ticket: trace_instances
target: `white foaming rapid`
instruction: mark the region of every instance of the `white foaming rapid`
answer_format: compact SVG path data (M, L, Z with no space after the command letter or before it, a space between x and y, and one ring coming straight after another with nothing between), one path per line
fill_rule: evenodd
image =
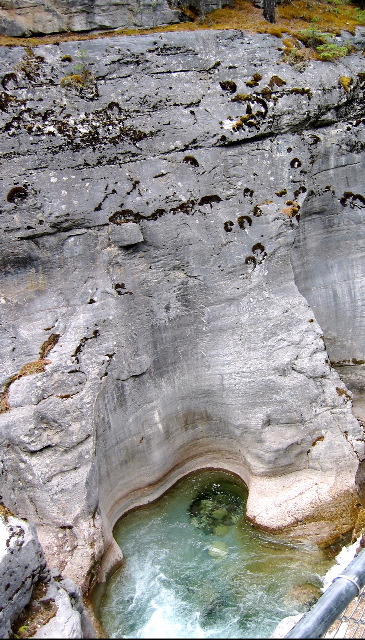
M356 549L358 549L360 537L354 543L346 547L343 547L339 553L335 558L336 564L331 567L324 576L323 583L322 591L324 592L332 583L334 579L342 573L355 556Z
M188 618L184 614L184 610L186 614L186 605L176 597L176 595L171 590L161 589L159 596L150 603L154 610L148 621L138 632L137 638L149 638L153 639L158 638L166 639L173 638L205 638L206 636L199 624L199 612L195 612Z

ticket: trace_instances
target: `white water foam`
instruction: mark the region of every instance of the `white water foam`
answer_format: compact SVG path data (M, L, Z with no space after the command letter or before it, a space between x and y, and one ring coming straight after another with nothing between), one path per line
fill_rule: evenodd
M342 573L355 556L355 552L359 545L360 538L358 538L353 544L343 547L339 553L335 558L336 564L331 567L324 576L323 583L322 591L324 592L332 583L334 579Z
M157 638L165 639L176 638L206 638L205 634L199 623L199 612L191 612L190 617L186 617L186 605L176 597L176 595L170 590L162 588L158 596L150 603L154 610L150 618L147 622L139 631L137 637L154 639Z

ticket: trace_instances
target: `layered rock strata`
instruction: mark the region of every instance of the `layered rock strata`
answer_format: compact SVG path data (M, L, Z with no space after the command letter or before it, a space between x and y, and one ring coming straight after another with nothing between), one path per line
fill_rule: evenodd
M34 34L49 34L63 32L76 32L107 29L151 27L175 23L189 19L184 9L189 9L188 14L192 16L201 16L218 8L231 4L231 0L170 0L122 0L110 2L110 0L89 0L80 3L74 0L52 0L8 0L0 4L0 34L11 36L28 36Z
M278 38L230 31L182 33L106 39L77 43L0 50L3 91L1 95L2 172L1 235L2 389L0 421L3 501L35 523L48 560L87 589L96 577L94 567L106 548L113 560L112 526L124 511L154 498L185 473L203 467L220 467L237 473L249 486L247 518L264 528L327 544L352 527L358 509L354 475L364 455L363 430L351 412L351 395L330 362L329 352L349 361L363 357L361 335L363 213L365 199L359 179L364 167L364 42L361 30L353 40L360 50L337 63L311 62L300 72L282 61Z

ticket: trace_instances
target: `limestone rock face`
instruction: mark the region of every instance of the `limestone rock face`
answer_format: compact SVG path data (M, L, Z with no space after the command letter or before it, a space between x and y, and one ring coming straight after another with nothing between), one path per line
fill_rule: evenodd
M109 562L117 557L111 533L115 521L127 509L154 498L185 473L203 467L218 467L236 472L249 486L247 517L264 528L305 536L324 544L351 528L356 512L355 473L364 455L364 432L351 411L351 395L330 362L329 354L346 358L360 357L362 340L361 290L364 197L359 180L364 168L364 31L355 35L360 51L337 63L311 62L301 74L281 60L277 37L236 32L192 32L106 39L77 43L0 50L3 92L1 96L1 306L1 495L10 508L34 521L48 561L87 589L96 575L91 569L107 547ZM344 75L352 77L349 93L338 80ZM262 76L252 88L253 73Z
M11 625L21 611L30 600L35 583L44 575L46 565L42 550L37 538L34 527L29 523L20 520L9 514L4 517L0 516L0 541L1 545L0 558L0 587L1 599L0 622L0 633L2 638L9 637Z
M203 15L216 9L231 3L231 0L171 0L98 0L89 0L82 2L75 0L54 0L50 2L46 0L5 0L0 5L0 34L11 36L28 36L34 34L50 34L60 32L75 32L106 29L149 27L174 23L186 20L186 16L182 10L188 8L198 15Z
M26 611L25 607L28 606L28 611L22 621L33 632L32 637L43 638L78 638L83 637L81 622L83 610L81 591L72 581L56 574L52 575L47 568L42 548L33 525L12 515L1 506L0 527L0 633L2 638L14 637L11 632L11 626ZM38 617L34 614L38 610Z
M181 19L181 12L170 8L166 0L147 1L128 0L111 2L107 0L90 0L81 3L74 0L60 0L50 3L46 0L12 0L2 4L0 11L0 33L13 36L36 34L45 34L68 31L82 31L96 29L112 29L120 27L144 27L177 22Z

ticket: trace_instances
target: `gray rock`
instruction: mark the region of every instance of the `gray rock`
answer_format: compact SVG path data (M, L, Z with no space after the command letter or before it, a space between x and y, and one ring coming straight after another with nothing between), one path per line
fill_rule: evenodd
M10 508L34 520L48 561L87 590L105 550L103 573L120 555L112 540L112 525L128 509L155 498L188 471L209 466L235 471L249 486L247 518L268 529L327 543L350 529L356 515L356 470L364 455L363 430L351 411L351 396L331 363L331 358L350 366L363 357L362 276L362 181L364 157L361 126L364 100L363 56L361 50L336 63L312 62L300 73L282 61L275 37L233 31L195 32L93 40L82 44L73 42L35 47L32 52L16 47L0 51L4 93L0 124L2 135L1 275L0 290L3 409L0 416L2 496ZM22 367L38 360L52 334L60 337L47 353L43 372L21 376ZM353 77L349 94L339 82L339 76ZM263 78L248 92L247 83L257 71ZM81 80L72 79L78 61Z
M21 611L30 601L34 585L44 576L46 564L34 527L30 523L7 514L3 507L0 507L0 542L1 546L0 553L0 591L1 595L0 610L0 633L2 638L9 638L11 626Z
M110 2L106 0L91 0L81 3L74 0L54 0L51 5L44 0L8 0L0 7L0 33L9 36L18 36L36 34L48 34L57 32L88 31L96 29L106 29L152 27L184 21L188 19L183 9L187 8L201 16L218 8L232 4L232 0L173 0L169 2L165 0L126 0L118 2Z
M80 612L73 604L69 592L71 581L68 579L68 589L66 589L64 583L59 584L54 581L48 586L46 598L51 598L54 602L57 608L57 613L51 620L38 629L33 636L35 638L83 638ZM78 607L82 611L82 603L80 607L81 594L77 593ZM76 586L71 587L71 593L75 593Z
M109 232L109 236L111 241L116 245L121 247L125 247L133 245L143 241L143 237L142 233L138 224L131 222L118 225L112 225Z
M31 625L35 624L38 628L31 637L42 638L82 638L81 617L83 613L83 607L81 590L70 579L64 578L57 572L50 573L47 568L42 548L38 540L34 526L27 522L11 515L3 506L0 516L0 540L1 544L0 559L0 589L1 593L0 610L0 632L3 639L11 636L11 626L29 603L37 604L39 611L44 603L50 620L43 625L40 616L38 624L32 619ZM27 620L25 616L23 625L27 625ZM36 595L36 586L40 595Z
M145 27L179 22L183 17L180 11L171 9L166 0L157 0L153 3L144 0L140 1L136 0L110 3L103 0L93 0L89 2L79 3L72 0L57 0L51 5L43 0L36 2L32 0L10 0L0 9L0 33L12 36L39 34L45 34L68 31L86 31L96 29L114 29L120 27Z

